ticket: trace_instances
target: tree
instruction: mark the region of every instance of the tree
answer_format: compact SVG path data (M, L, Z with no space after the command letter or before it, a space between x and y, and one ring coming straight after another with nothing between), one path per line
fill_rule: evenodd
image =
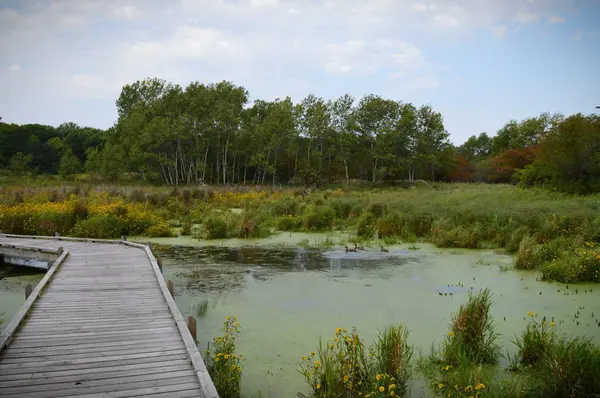
M62 157L60 161L59 170L59 175L62 177L69 177L75 174L80 172L82 168L81 162L78 157L73 154L72 150L68 149Z
M14 173L18 175L23 175L28 173L32 171L29 166L33 158L31 154L26 155L22 152L18 152L12 156L10 160L10 170Z

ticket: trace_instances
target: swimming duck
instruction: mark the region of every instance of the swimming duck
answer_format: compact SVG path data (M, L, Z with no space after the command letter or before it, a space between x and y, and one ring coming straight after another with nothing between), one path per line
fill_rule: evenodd
M351 252L357 252L357 249L351 249L347 247L349 246L345 246L346 253Z
M364 246L358 246L355 242L354 247L355 245L355 250L360 250L365 251L365 250Z
M386 252L386 253L390 251L386 249L382 246L381 247L381 252Z

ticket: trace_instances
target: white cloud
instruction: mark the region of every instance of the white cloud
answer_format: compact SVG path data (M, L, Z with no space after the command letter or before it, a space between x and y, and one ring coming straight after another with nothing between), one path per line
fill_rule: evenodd
M565 19L561 16L555 15L557 16L553 16L548 19L548 22L552 24L560 23L564 23L565 21Z
M11 64L10 66L9 64L8 70L13 73L17 72L21 70L21 65L17 64Z
M185 0L166 2L155 0L96 0L92 1L54 0L50 2L17 2L18 9L0 8L0 53L16 65L27 65L19 74L18 84L25 86L35 79L35 89L78 98L115 98L122 84L155 75L184 85L191 80L212 81L226 77L239 84L260 87L265 96L286 91L279 85L294 81L302 81L293 88L299 93L319 85L310 79L321 74L348 76L376 75L395 84L404 84L416 89L431 90L441 85L440 69L422 45L453 34L468 34L480 28L489 29L497 37L503 37L512 25L544 20L557 23L559 17L573 8L576 0L456 0L452 2L439 0Z
M490 26L489 28L492 32L495 37L499 39L502 39L505 35L507 30L506 26L502 25L498 25L500 26Z

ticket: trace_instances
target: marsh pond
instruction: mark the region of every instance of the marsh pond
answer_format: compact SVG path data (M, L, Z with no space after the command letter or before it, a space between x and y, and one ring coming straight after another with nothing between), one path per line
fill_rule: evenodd
M443 339L449 328L451 316L466 299L470 290L489 287L494 294L492 311L500 337L503 353L517 351L511 342L527 323L527 312L531 311L555 320L560 333L593 338L596 343L600 342L600 289L598 285L569 285L536 281L536 272L522 272L512 268L512 257L490 251L442 250L426 244L390 246L387 254L374 247L357 253L348 253L338 248L307 249L296 246L280 244L241 246L195 246L173 245L160 247L164 277L174 282L176 302L184 316L192 315L198 318L198 336L201 353L212 338L221 334L224 320L229 315L236 315L242 324L237 350L243 357L242 395L249 397L262 390L263 396L290 397L307 390L302 377L297 370L302 356L316 348L320 338L331 339L337 327L350 328L355 326L368 344L376 338L378 329L402 322L410 329L409 343L424 351ZM37 283L44 275L3 265L0 271L0 309L6 324L24 301L24 285ZM417 379L411 384L413 397L431 395ZM208 309L202 317L197 316L198 304L208 300Z

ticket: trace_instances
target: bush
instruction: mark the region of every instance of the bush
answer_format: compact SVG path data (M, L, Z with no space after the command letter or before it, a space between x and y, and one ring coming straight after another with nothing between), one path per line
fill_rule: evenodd
M386 214L387 210L387 205L383 203L372 203L368 206L367 211L372 214L377 218L382 217Z
M305 211L303 218L303 225L306 231L320 231L327 230L332 228L335 217L335 212L331 208L322 206L318 206L310 205Z
M150 237L170 237L174 236L174 235L171 229L168 224L162 222L152 226L147 230L146 235Z
M364 238L372 238L375 232L376 224L377 221L375 216L370 213L365 213L360 216L357 225L357 235Z
M533 269L538 268L540 259L539 252L540 251L536 241L532 236L527 236L522 239L519 246L519 249L515 258L515 267L519 269Z
M542 279L547 280L552 280L566 283L583 282L600 282L600 250L594 242L587 242L584 247L568 251L566 250L552 260L543 264L541 271Z
M235 398L240 397L240 384L242 373L242 369L240 365L242 356L235 353L236 345L236 340L240 331L240 327L236 317L228 316L224 324L223 329L224 335L214 338L212 346L209 344L206 350L204 360L208 371L220 397L227 398Z
M394 236L401 234L403 229L403 223L401 217L397 214L390 214L382 218L379 218L376 223L376 227L379 238Z
M127 226L125 222L117 217L113 216L106 217L97 215L99 216L93 216L85 220L79 221L73 230L73 234L77 237L105 239L117 238L127 234Z
M344 219L349 217L355 208L360 209L360 202L356 199L346 198L341 199L336 199L330 202L330 205L334 211L337 218Z
M217 214L212 214L207 217L203 221L204 230L206 239L224 239L228 238L232 236L230 224L231 224L230 220L222 213L215 213Z
M302 226L302 218L295 216L282 216L277 218L275 224L277 229L281 231L299 231Z

